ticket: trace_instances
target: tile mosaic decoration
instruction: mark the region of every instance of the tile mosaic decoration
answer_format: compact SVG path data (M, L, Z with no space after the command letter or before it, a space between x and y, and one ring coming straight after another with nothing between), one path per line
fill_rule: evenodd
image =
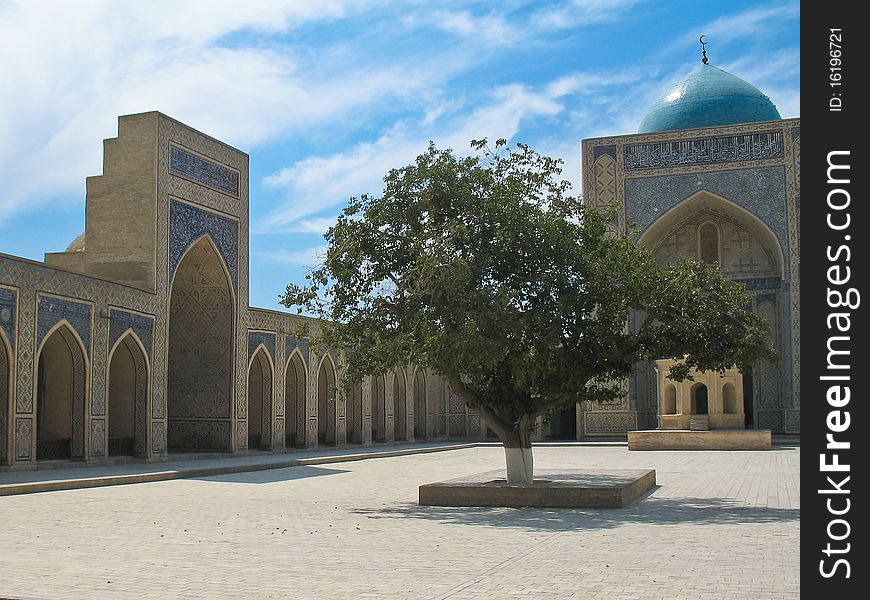
M264 345L270 353L273 363L277 363L276 346L276 342L277 334L273 332L249 331L248 334L248 359L250 359L260 344Z
M92 305L76 301L66 300L51 296L39 295L37 311L37 333L36 346L39 347L49 330L62 320L66 319L79 335L85 347L85 351L89 356L91 348Z
M130 328L139 338L143 345L150 361L152 359L153 341L154 317L149 315L143 315L111 307L109 313L110 327L108 343L109 348L113 347L119 338Z
M239 174L235 171L176 146L170 145L170 172L237 197L239 196Z
M9 343L13 343L15 332L16 302L16 295L14 291L2 288L0 288L0 327L4 332Z
M626 145L624 162L626 171L701 164L735 162L784 157L783 131L768 132L674 141L668 141Z
M169 276L170 282L182 257L191 245L205 234L210 235L222 257L230 274L234 288L238 290L238 221L191 205L171 198L170 205Z

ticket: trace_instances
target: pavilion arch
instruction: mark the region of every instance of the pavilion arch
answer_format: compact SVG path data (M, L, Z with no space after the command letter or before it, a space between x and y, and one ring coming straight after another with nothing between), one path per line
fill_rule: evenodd
M407 380L404 368L399 367L394 370L393 385L394 440L398 441L407 440Z
M318 445L336 445L336 368L330 356L327 352L321 360L317 373L317 399Z
M307 429L306 395L307 381L305 362L301 353L297 347L291 353L285 366L284 387L286 448L304 447L307 443L306 437Z
M376 375L371 377L372 428L372 439L376 442L382 442L386 441L386 400L385 398L386 384L384 375Z
M36 460L69 459L85 460L87 421L86 400L89 396L89 364L84 343L70 323L63 318L46 333L36 353L37 375L34 380L34 388L37 448Z
M247 374L247 415L248 449L260 449L267 450L272 448L274 424L273 426L274 366L270 354L264 344L260 344L252 355L248 365Z
M706 209L716 212L747 227L762 247L770 250L773 267L779 277L784 278L784 254L780 242L770 227L751 211L724 197L706 190L701 190L683 200L660 216L640 235L637 245L655 253L672 233ZM721 257L722 234L717 225L718 240ZM694 249L697 249L699 240L694 237ZM687 254L698 258L696 250ZM705 219L699 223L699 228L709 221Z
M692 386L690 391L691 395L691 414L696 415L706 415L710 413L709 391L707 386L704 383L698 382Z
M151 367L144 346L139 338L132 329L128 329L117 340L108 353L106 386L108 430L108 455L131 455L144 457L148 455L148 417L150 413L151 379Z
M426 394L426 381L425 374L422 369L417 368L414 375L413 390L414 414L414 438L419 440L428 438L428 404Z
M225 263L216 245L209 235L204 235L194 242L182 256L172 278L169 300L169 339L167 381L168 443L169 449L228 451L232 449L231 433L232 429L233 381L235 358L235 301L232 280Z
M12 371L12 348L5 336L4 331L0 328L0 465L9 464L11 455L10 444L12 436L10 430L12 421L12 383L14 378Z

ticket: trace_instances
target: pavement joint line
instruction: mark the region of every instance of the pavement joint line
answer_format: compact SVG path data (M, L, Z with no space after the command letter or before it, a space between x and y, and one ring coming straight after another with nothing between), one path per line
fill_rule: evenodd
M186 467L147 472L99 476L99 475L73 478L9 483L0 483L0 497L54 491L59 491L166 481L179 479L204 477L296 467L339 463L381 458L386 458L482 447L501 447L501 441L476 441L388 450L379 450L275 460L268 459L281 455L263 454L264 461L235 464L225 464L206 467ZM533 442L533 447L615 447L628 446L626 441L567 441ZM185 459L177 462L196 464L197 459ZM231 461L236 458L251 458L243 456L214 459ZM23 473L31 473L39 471L19 471Z

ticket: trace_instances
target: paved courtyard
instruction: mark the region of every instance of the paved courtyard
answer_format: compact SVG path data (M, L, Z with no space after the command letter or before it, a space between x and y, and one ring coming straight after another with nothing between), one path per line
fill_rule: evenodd
M657 469L658 488L625 509L493 509L418 507L417 485L503 467L503 450L492 447L142 484L0 497L0 598L359 598L500 599L504 598L663 599L776 599L799 598L799 448L781 447L759 452L630 452L624 447L537 447L535 465L542 469L600 467Z

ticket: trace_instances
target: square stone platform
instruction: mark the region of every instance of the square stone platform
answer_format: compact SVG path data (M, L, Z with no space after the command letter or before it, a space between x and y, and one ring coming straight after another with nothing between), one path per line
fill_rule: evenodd
M538 470L533 485L511 485L506 482L504 470L495 470L455 479L419 486L419 504L433 506L487 506L510 507L585 508L621 508L631 503L655 484L655 469L590 469L580 471Z
M732 429L698 431L694 430L644 430L628 432L628 450L686 450L690 449L707 450L750 450L769 449L771 445L771 430Z

